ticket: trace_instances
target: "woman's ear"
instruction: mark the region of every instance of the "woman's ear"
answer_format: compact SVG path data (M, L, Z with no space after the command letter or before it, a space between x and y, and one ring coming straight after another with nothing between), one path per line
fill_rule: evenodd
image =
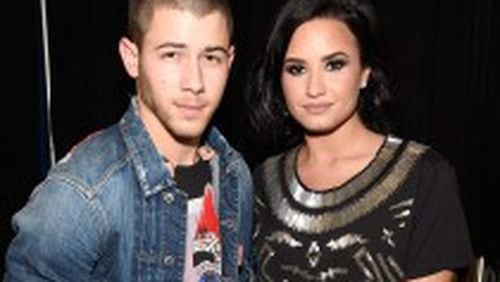
M130 77L137 78L138 74L138 62L139 50L136 44L126 37L122 37L119 42L119 52L123 63L126 70Z

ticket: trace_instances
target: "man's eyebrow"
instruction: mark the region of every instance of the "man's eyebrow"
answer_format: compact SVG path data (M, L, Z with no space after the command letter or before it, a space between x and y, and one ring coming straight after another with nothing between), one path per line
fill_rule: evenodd
M159 50L164 48L187 49L187 45L183 43L171 42L165 42L155 47L157 48L154 49ZM208 53L215 52L221 52L227 55L228 56L230 55L228 49L221 46L209 46L205 48L204 47L204 51Z
M154 49L158 50L164 48L170 48L183 49L187 48L187 45L183 43L169 42L165 42L161 44L155 47L157 48Z
M204 48L205 52L211 53L209 52L218 52L216 51L222 52L226 54L228 56L230 55L228 50L225 48L221 46L210 46L208 47Z

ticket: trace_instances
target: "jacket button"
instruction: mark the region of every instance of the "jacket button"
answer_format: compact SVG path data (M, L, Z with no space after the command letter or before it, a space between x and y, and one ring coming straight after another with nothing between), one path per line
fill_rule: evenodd
M174 202L175 198L174 194L170 192L165 192L163 195L163 199L166 204L172 204Z
M174 262L174 257L172 256L168 255L164 257L163 262L165 265L169 266L173 264Z

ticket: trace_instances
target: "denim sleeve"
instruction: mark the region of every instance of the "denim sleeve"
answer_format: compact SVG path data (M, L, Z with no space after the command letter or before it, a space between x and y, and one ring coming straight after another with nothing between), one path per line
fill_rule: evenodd
M239 281L253 281L253 271L250 264L251 258L251 237L253 217L253 183L249 168L245 162L241 158L241 168L238 179L239 179L239 184L240 212L240 220L241 240L243 243L243 254L244 252L243 264L240 268L240 274Z
M16 234L9 246L6 255L6 269L4 281L89 281L92 269L98 257L99 238L105 238L104 219L102 211L97 205L96 201L86 198L84 193L80 191L77 184L70 181L48 179L36 188L26 205L13 216L12 226Z

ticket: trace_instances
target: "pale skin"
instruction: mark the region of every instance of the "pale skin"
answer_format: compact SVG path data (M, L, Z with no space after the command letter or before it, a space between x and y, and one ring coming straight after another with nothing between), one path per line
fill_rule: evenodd
M231 44L227 21L223 14L216 10L205 15L197 15L189 11L160 6L155 10L143 38L143 42L133 42L125 37L120 40L119 50L127 72L136 82L138 112L157 149L167 158L172 165L191 165L197 160L201 137L221 100L234 56L234 48Z
M366 86L370 75L370 68L362 65L356 38L343 22L328 18L312 19L298 27L293 34L286 53L281 77L281 81L286 103L291 115L305 128L305 141L298 154L297 165L298 176L306 186L319 191L341 186L367 166L375 156L385 137L368 129L362 122L357 111L357 106L360 89ZM443 270L424 277L407 280L413 282L446 282L455 281L454 272L447 270ZM322 177L328 174L328 178Z

